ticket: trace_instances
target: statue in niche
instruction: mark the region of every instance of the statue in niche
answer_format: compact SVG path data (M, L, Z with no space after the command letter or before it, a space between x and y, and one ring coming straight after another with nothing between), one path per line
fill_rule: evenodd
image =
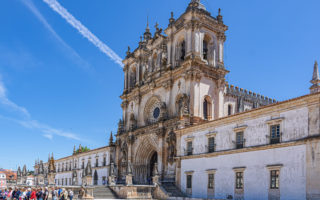
M163 102L161 105L160 109L162 114L161 115L161 119L163 120L167 119L168 114L167 111L166 103Z
M167 63L167 48L166 44L163 44L162 46L161 61L161 65L165 67L166 67Z
M188 95L184 94L177 100L178 109L178 113L179 117L183 117L185 115L189 115L189 99Z
M135 118L133 112L130 116L130 129L131 131L135 129L137 126L137 122Z
M174 157L176 156L176 136L174 132L173 133L173 129L168 135L167 139L166 140L166 141L168 145L168 161L171 165L174 161Z

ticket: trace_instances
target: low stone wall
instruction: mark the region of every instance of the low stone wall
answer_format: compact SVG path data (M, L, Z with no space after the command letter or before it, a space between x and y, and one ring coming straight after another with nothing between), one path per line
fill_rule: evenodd
M153 198L152 194L155 189L155 186L145 185L139 185L127 186L121 185L117 185L115 186L110 186L111 189L117 194L119 198L126 199L151 199Z

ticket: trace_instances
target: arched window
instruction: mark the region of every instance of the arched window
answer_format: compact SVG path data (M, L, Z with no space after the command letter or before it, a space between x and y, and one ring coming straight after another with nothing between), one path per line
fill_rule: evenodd
M131 88L135 87L136 83L136 68L134 67L132 67L130 71L130 88Z
M211 120L212 118L212 106L211 99L208 97L206 97L203 102L203 118L206 120Z
M232 105L228 105L228 116L232 115Z
M180 48L180 60L183 61L184 61L185 57L185 51L186 53L185 48L185 42L184 39L181 43Z
M203 115L205 120L208 120L208 111L207 113L208 107L208 103L206 99L204 99L203 108Z
M205 40L203 40L203 58L204 60L208 60L208 42Z

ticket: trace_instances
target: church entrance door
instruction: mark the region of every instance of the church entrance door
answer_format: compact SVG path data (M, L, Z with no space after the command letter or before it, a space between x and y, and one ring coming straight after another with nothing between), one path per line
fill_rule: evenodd
M158 157L157 152L154 152L150 160L149 164L148 179L148 183L151 184L152 184L152 178L154 175L154 171L155 163L157 163Z

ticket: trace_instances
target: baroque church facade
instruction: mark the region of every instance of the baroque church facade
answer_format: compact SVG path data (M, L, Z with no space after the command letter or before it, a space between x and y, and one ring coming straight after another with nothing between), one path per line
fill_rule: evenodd
M115 144L111 139L109 146L85 152L75 153L71 156L56 160L50 157L48 163L36 162L35 169L38 184L73 185L84 185L90 183L94 185L142 185L155 184L170 197L178 194L167 191L173 188L185 195L196 198L272 199L320 199L320 93L318 65L315 63L310 94L286 101L281 102L232 85L224 79L229 72L224 65L224 45L228 28L224 23L220 8L217 16L212 16L199 0L191 0L185 12L176 20L172 12L168 27L164 31L156 25L156 32L152 34L148 25L136 49L131 51L129 47L124 60L124 90L121 96L122 102L123 118L119 121Z

